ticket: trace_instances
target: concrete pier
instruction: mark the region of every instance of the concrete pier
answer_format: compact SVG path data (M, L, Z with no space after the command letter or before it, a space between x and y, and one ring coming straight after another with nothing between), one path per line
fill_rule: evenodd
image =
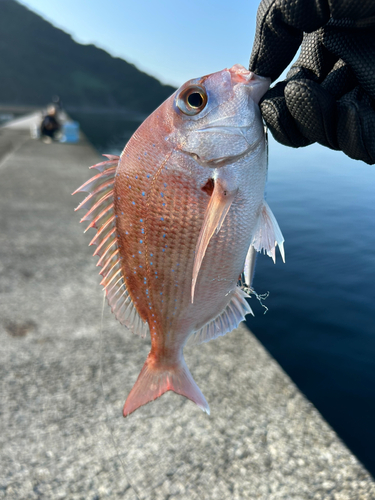
M161 499L358 500L375 500L375 483L373 479L250 332L244 327L210 343L185 350L187 364L210 405L211 417L184 398L171 392L124 419L121 412L124 401L137 377L149 350L149 340L136 337L115 321L106 305L101 329L103 299L96 261L87 245L93 235L83 235L84 226L79 224L80 215L73 210L82 198L70 194L91 175L87 167L98 161L98 155L84 139L77 145L44 143L30 138L28 131L2 128L0 132L0 335L1 356L0 371L0 498L16 500L53 499L91 500L108 499Z

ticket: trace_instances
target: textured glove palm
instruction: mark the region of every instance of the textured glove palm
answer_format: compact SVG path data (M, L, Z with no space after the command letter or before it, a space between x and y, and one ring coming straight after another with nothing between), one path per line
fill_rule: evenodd
M290 62L300 45L301 49L299 57L288 73L286 80L278 83L266 93L261 104L262 114L269 128L276 139L287 146L300 147L316 142L333 149L344 151L348 156L371 164L375 163L375 3L371 0L359 2L351 0L263 0L258 8L256 36L250 62L250 69L258 74L275 80Z

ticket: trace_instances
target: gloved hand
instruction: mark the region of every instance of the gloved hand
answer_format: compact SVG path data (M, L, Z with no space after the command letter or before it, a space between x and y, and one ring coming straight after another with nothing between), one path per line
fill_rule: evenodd
M260 105L263 117L276 140L288 146L299 147L317 142L332 149L341 150L352 158L371 164L375 163L375 0L262 0L258 9L255 41L250 61L250 70L258 74L275 80L290 63L301 44L300 56L288 73L286 80L278 83L266 93Z

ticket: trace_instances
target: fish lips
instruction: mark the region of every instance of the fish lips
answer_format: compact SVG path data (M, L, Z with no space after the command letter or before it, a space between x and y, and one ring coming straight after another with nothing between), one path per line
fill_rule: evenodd
M253 76L250 82L250 94L253 101L258 105L260 100L267 91L269 88L271 83L271 79L266 77L262 77L253 73Z
M260 100L268 89L271 83L271 79L267 77L263 77L256 74L248 70L241 65L237 64L228 70L231 76L231 81L233 86L238 84L247 86L250 92L250 95L253 101L258 105Z

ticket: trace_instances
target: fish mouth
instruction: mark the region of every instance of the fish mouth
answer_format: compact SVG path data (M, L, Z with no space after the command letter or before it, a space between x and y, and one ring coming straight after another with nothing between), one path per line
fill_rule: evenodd
M227 69L231 75L231 79L234 84L239 83L249 83L251 79L256 79L257 75L254 73L248 70L243 66L239 64L234 64L231 68Z
M260 76L248 70L243 66L239 64L236 64L227 70L231 76L232 85L243 84L251 86L251 97L258 105L260 100L268 89L271 83L271 79L269 78Z

